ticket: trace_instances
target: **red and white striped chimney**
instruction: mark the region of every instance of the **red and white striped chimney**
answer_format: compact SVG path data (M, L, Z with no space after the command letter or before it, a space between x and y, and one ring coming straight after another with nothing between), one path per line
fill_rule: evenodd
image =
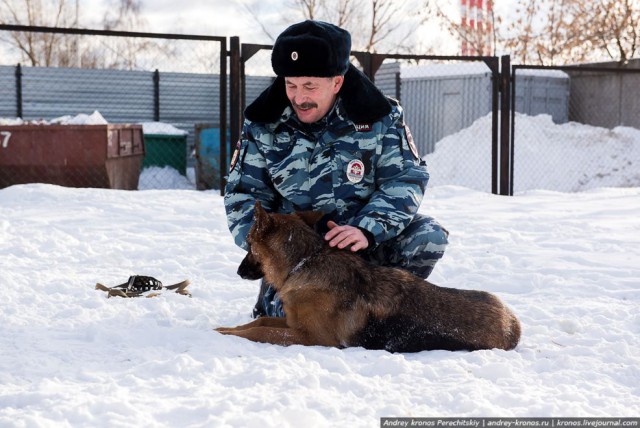
M460 8L461 16L461 32L463 35L462 39L461 54L464 56L469 55L468 51L469 47L466 40L466 36L469 32L468 19L467 20L468 13L467 0L461 0L461 10Z
M492 0L460 0L461 24L461 30L463 37L461 51L461 55L491 55L491 39L492 27L490 19L492 6ZM478 43L471 44L466 40L475 40L482 41L482 50L477 48Z

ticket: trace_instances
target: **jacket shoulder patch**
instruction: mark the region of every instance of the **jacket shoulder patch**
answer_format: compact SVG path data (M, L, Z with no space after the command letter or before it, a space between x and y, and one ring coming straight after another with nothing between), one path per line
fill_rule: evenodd
M359 124L355 124L356 131L359 132L370 132L372 129L372 125L369 123L363 123Z
M420 157L416 146L409 128L405 123L404 128L406 135L408 144L410 149L412 153L416 159L420 159Z
M229 172L233 171L238 161L238 160L240 153L241 145L241 141L239 140L236 145L236 148L232 156L231 162L229 168Z

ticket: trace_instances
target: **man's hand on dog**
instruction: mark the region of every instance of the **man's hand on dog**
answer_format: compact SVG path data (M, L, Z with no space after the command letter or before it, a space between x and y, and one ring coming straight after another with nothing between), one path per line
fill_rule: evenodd
M347 225L341 226L332 221L328 221L327 225L330 230L325 236L324 239L329 242L330 247L337 247L341 250L350 246L350 250L354 252L365 249L367 248L369 244L367 238L359 228Z

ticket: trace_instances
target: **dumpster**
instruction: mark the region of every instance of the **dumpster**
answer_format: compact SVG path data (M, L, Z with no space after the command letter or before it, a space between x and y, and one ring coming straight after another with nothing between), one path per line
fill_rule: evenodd
M140 125L36 125L0 125L0 187L36 182L54 184L71 187L90 187L135 190L137 188L144 151L142 128Z
M196 188L199 190L218 189L221 187L220 172L220 129L210 124L195 124L195 131L196 174ZM232 152L228 148L226 160L222 168L226 175ZM231 137L227 132L227 142Z
M178 171L181 175L186 176L186 171L187 159L186 155L187 135L155 134L149 134L145 133L144 138L146 153L143 162L143 168L155 166L158 167L170 167Z

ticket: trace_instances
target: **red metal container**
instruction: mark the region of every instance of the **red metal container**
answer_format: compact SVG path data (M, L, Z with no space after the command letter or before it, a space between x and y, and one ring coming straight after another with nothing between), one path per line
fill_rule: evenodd
M29 125L7 126L0 125L0 188L16 184L33 183L48 183L71 187L92 187L133 190L137 189L144 152L142 125Z

